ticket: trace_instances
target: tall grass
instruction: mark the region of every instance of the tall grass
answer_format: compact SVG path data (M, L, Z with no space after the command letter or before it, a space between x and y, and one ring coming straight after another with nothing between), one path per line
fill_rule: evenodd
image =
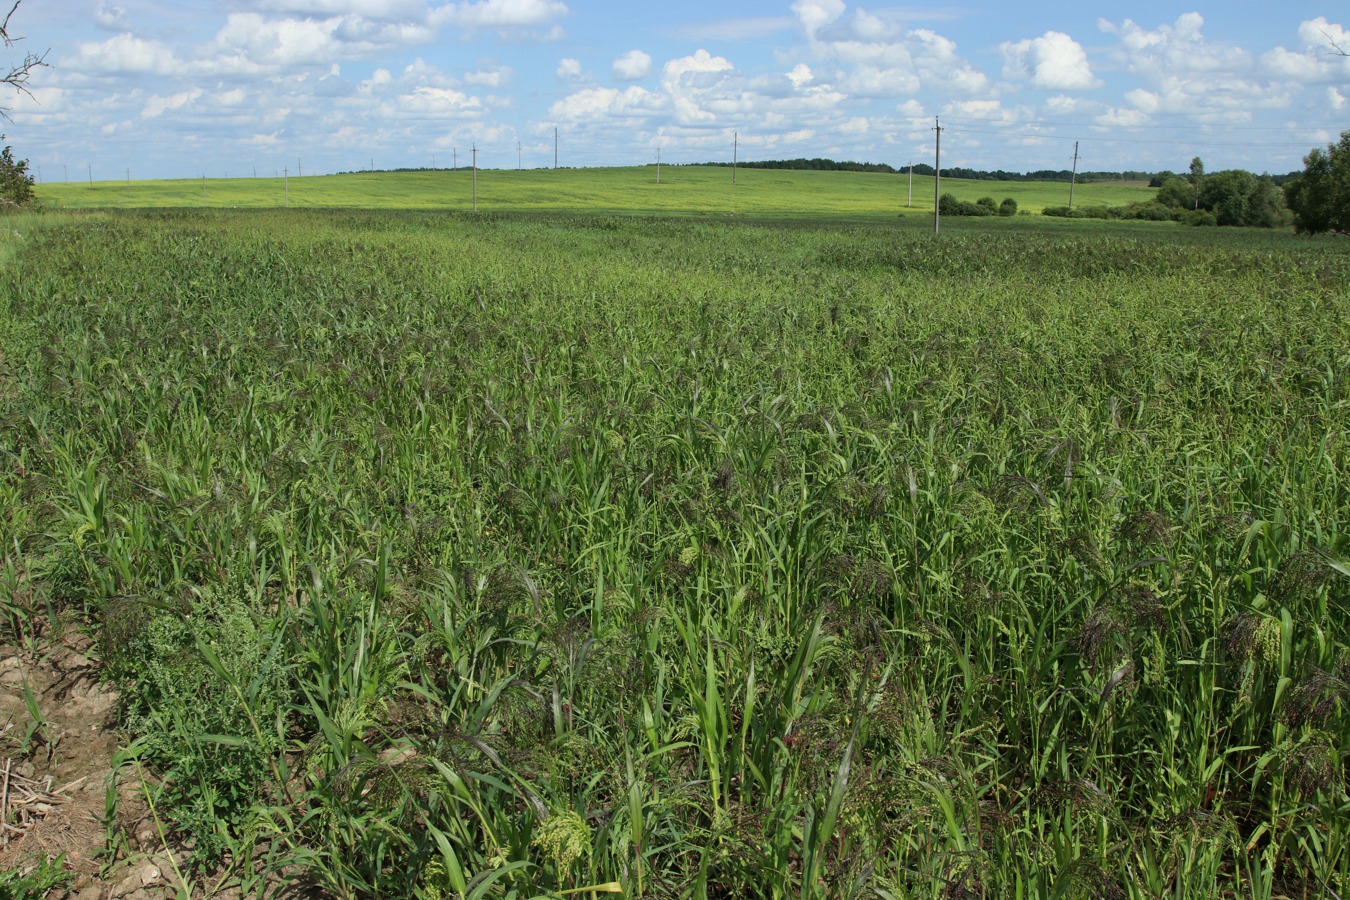
M32 636L53 616L86 622L128 705L124 776L150 770L153 799L196 865L261 894L297 878L332 896L879 896L1310 897L1350 889L1344 754L1350 748L1346 442L1350 322L1345 260L1335 245L1290 239L960 230L939 242L903 230L576 218L502 219L371 213L201 214L178 211L49 220L0 273L0 431L4 625Z

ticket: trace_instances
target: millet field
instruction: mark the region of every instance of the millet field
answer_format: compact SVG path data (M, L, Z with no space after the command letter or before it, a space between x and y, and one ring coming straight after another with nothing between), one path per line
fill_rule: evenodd
M0 258L0 642L31 648L86 633L99 680L118 689L118 752L108 767L105 865L127 852L117 813L129 788L152 813L178 895L466 898L598 897L791 898L1330 898L1350 895L1350 472L1350 260L1343 238L1315 240L1284 233L1008 220L951 222L936 239L918 219L866 224L336 210L122 211L6 216Z

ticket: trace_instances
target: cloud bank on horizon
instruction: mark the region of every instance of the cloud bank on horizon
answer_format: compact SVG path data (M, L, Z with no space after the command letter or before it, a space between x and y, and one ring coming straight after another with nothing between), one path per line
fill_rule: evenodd
M11 25L28 48L52 48L27 97L0 98L10 109L8 140L50 180L90 168L96 179L245 175L383 168L465 164L472 146L485 167L552 166L556 132L563 166L630 165L651 162L658 148L667 163L730 160L734 138L741 159L817 156L891 163L931 162L934 117L943 118L943 165L1018 171L1067 168L1074 141L1081 141L1084 170L1183 169L1195 154L1209 166L1289 172L1310 148L1331 141L1350 121L1350 51L1346 25L1313 6L1254 11L1230 4L1176 15L1135 5L1132 19L1025 6L998 12L952 7L874 8L827 0L743 3L734 12L700 0L661 10L615 8L584 0L212 0L187 7L161 0L24 1Z

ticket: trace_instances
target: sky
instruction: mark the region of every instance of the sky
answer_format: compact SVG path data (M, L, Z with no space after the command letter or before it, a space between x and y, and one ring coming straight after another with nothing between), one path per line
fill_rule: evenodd
M6 71L25 51L46 52L47 67L32 74L30 95L0 92L6 141L44 180L311 175L367 169L469 165L475 155L480 168L548 167L557 164L583 167L721 161L820 157L905 165L934 160L934 121L941 121L942 165L1015 171L1071 168L1077 141L1079 171L1185 170L1196 155L1210 172L1235 167L1278 173L1300 169L1302 156L1350 127L1350 55L1350 14L1340 2L1200 2L1075 5L1043 0L938 6L871 6L839 0L750 0L746 2L605 3L577 0L23 0L10 21L10 35L25 39L0 53Z

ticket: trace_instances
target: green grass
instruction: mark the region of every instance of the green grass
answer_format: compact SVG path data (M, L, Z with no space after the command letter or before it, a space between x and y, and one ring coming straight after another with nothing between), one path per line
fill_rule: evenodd
M871 217L931 213L933 205L933 178L915 177L913 207L908 209L908 176L859 173L739 169L733 188L729 168L663 166L658 186L655 167L546 170L483 170L478 173L479 211L532 211L759 217ZM471 210L472 172L462 171L358 174L282 179L202 179L38 185L39 201L57 208L118 208L163 207L216 208L335 207ZM1068 203L1068 185L1051 183L1005 183L943 179L943 190L971 202L983 196L1012 197L1028 212ZM1137 185L1095 184L1076 187L1075 205L1118 205L1152 198L1153 191Z
M123 687L127 743L118 772L146 789L171 842L195 848L182 880L265 893L272 874L334 897L553 897L614 888L631 897L1315 897L1350 891L1350 805L1343 762L1350 745L1350 491L1345 423L1350 417L1350 272L1340 243L1277 233L1006 220L955 222L939 241L916 220L887 217L863 224L333 210L52 212L29 220L0 278L0 608L6 628L31 641L52 615L91 629L107 676Z

